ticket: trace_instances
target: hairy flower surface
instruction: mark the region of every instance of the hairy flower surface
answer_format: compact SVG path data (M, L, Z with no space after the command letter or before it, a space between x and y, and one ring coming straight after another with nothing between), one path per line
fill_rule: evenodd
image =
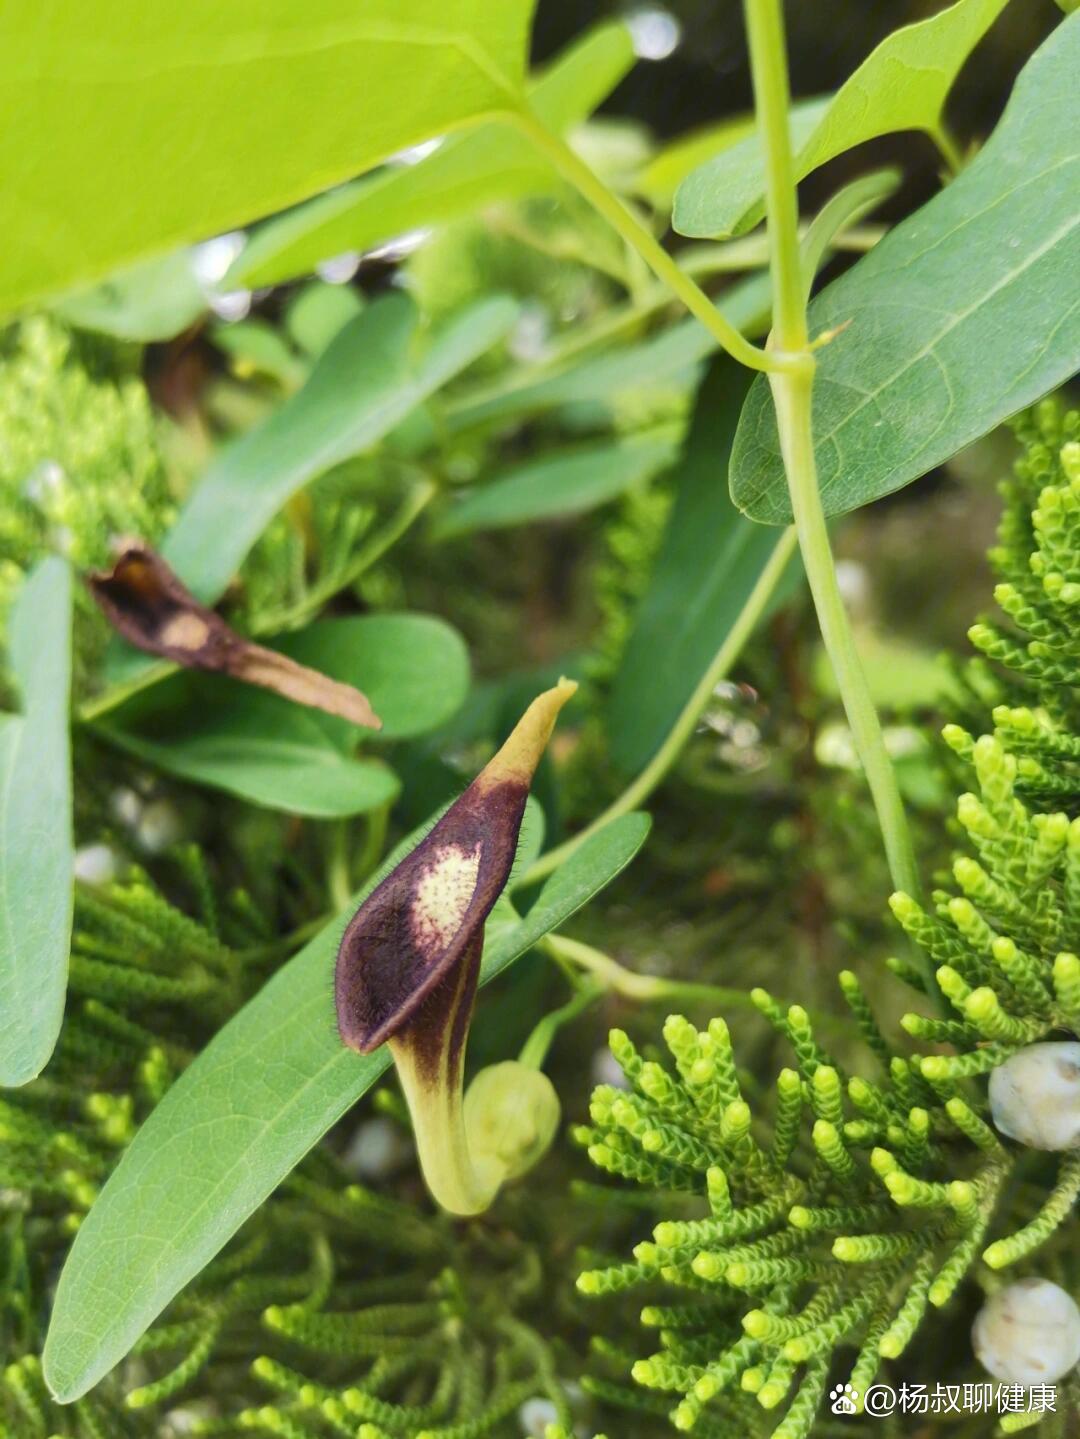
M424 1174L434 1195L454 1213L475 1213L487 1207L507 1172L501 1156L470 1152L461 1105L465 1046L479 976L484 926L510 875L530 783L560 711L577 687L564 679L532 702L503 746L418 845L364 901L346 929L339 950L335 980L338 1023L343 1043L365 1054L388 1041L409 1104Z

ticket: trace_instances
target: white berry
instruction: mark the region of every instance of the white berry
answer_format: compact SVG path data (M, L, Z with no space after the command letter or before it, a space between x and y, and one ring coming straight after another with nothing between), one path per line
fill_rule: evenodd
M533 1398L524 1402L517 1411L522 1434L529 1439L542 1439L549 1425L557 1424L558 1414L554 1404L549 1400L542 1398Z
M1035 1043L1019 1051L992 1072L989 1083L989 1096L993 1121L1000 1132L1032 1148L1051 1151L1068 1150L1080 1145L1080 1041Z
M976 1356L988 1372L1002 1382L1027 1386L1058 1381L1080 1362L1080 1310L1069 1294L1051 1281L1032 1276L1009 1285L988 1298L975 1321L971 1338Z
M118 877L121 862L119 857L111 847L103 843L99 843L80 847L74 854L74 875L77 880L87 885L94 886L109 884Z
M136 838L143 849L151 854L163 854L180 842L184 837L184 826L180 813L168 799L157 799L146 804L139 818L136 830Z

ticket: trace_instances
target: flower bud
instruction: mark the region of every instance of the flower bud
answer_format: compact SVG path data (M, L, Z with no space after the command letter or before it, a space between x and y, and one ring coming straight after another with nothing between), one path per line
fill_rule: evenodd
M977 1316L972 1331L972 1343L977 1358L991 1375L1002 1382L1027 1386L1058 1381L1071 1371L1080 1359L1080 1310L1069 1294L1049 1280L1031 1276L1008 1285L990 1297Z
M989 1096L993 1121L1000 1132L1032 1148L1050 1151L1068 1150L1080 1144L1080 1041L1057 1041L1032 1044L1014 1054L990 1074Z
M538 1163L550 1146L558 1129L561 1113L559 1100L550 1079L541 1071L515 1061L506 1061L486 1067L476 1074L464 1095L464 1120L470 1151L476 1163L497 1162L507 1180L521 1176Z

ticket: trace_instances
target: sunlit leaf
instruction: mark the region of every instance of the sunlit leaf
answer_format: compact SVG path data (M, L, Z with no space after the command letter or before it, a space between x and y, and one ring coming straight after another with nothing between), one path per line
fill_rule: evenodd
M452 319L433 339L416 364L409 363L417 318L412 300L394 293L367 308L344 326L323 354L304 387L254 430L221 452L199 484L161 548L164 556L200 601L210 604L217 600L268 523L293 493L334 465L373 446L429 396L508 333L518 310L512 301L497 297L479 302Z
M791 132L797 180L838 155L874 137L906 130L940 131L944 103L964 62L1004 7L1008 0L962 0L929 18L891 33L832 96L793 106ZM740 235L758 223L764 215L764 160L758 136L753 135L700 166L682 182L675 200L673 226L683 235L700 238Z
M0 1086L22 1085L40 1073L52 1054L63 1017L72 917L73 854L69 713L72 583L68 565L56 557L42 561L25 582L11 619L10 646L11 665L21 704L20 713L0 717Z
M574 515L596 507L650 478L669 463L676 450L675 438L645 434L548 454L511 469L473 490L443 516L437 531L444 536L518 525L537 520Z
M233 265L228 282L246 286L271 284L311 270L322 258L346 251L363 251L411 230L457 218L496 200L522 197L558 187L559 182L552 168L525 136L504 123L492 122L445 141L437 150L415 162L339 188L264 226ZM598 105L632 65L634 56L630 35L621 23L603 25L567 49L530 88L532 107L556 133L564 131Z
M1080 16L1064 20L1022 71L999 127L971 165L939 195L887 235L868 255L821 294L809 308L813 333L846 326L821 352L814 390L814 428L821 495L828 514L842 513L906 485L1067 379L1080 367L1080 310L1072 299L1080 263ZM732 497L756 521L784 524L791 517L768 386L755 381L741 417L731 464Z
M522 85L532 0L408 0L363 0L312 0L300 10L289 0L193 0L184 4L147 3L118 10L107 0L53 0L47 5L9 5L0 10L0 168L6 176L0 206L6 254L0 286L0 311L105 275L127 262L247 223L361 173L402 148L515 104Z
M64 1402L76 1399L116 1365L171 1299L204 1267L328 1129L370 1088L390 1063L385 1048L363 1058L344 1048L337 1037L330 980L342 924L334 922L283 967L202 1051L144 1123L79 1230L59 1284L43 1361L51 1391ZM542 888L525 920L490 926L482 963L481 985L494 977L587 902L628 864L647 837L648 818L635 813L616 820L580 847ZM430 824L399 846L357 899L369 893L423 838Z

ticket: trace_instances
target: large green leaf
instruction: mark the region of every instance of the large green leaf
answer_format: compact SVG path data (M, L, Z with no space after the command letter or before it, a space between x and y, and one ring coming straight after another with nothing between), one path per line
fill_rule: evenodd
M400 787L392 771L379 761L355 759L344 753L318 715L273 694L222 677L180 673L140 692L96 728L103 737L149 765L194 784L219 789L265 807L315 817L341 817L364 812L392 803Z
M85 1392L116 1364L172 1298L204 1267L316 1142L368 1090L390 1062L385 1048L363 1058L344 1048L336 1032L331 976L342 924L336 920L272 978L199 1055L144 1124L81 1227L60 1280L44 1360L46 1380L57 1398L69 1402ZM648 817L630 814L600 831L550 877L525 920L489 924L481 980L485 984L588 901L631 861L648 833ZM421 839L426 827L400 846L366 888L365 894Z
M756 525L739 514L729 497L724 479L738 417L750 380L749 373L727 358L715 362L699 392L693 423L676 470L677 497L649 586L638 613L614 683L608 716L611 751L616 762L625 772L636 772L645 765L673 726L739 614L781 537L779 531Z
M638 389L645 393L660 383L680 381L690 385L701 362L718 347L715 339L696 318L687 318L642 342L607 352L549 374L522 378L483 397L464 397L449 409L448 420L454 430L565 406L594 403L609 404L615 396ZM770 310L770 285L766 275L759 273L734 286L721 296L717 307L734 326L749 334L767 327Z
M810 305L812 331L848 326L822 352L814 392L814 426L821 493L828 514L842 513L902 487L1068 378L1080 367L1080 309L1075 300L1080 248L1080 15L1064 20L1022 71L1002 121L980 155L952 184L894 231ZM756 521L782 524L791 518L769 387L755 381L740 421L731 466L732 497Z
M221 453L190 498L164 544L162 553L192 591L207 604L217 600L268 523L292 494L330 467L373 446L428 397L506 334L518 313L513 301L498 297L479 302L455 317L435 338L415 366L409 364L417 317L414 303L403 294L392 294L365 309L339 331L319 360L303 388L250 433Z
M440 535L458 535L477 530L507 527L542 519L572 515L597 507L652 476L670 461L675 451L675 439L668 434L625 437L606 442L548 454L517 467L479 487L450 509L439 525Z
M944 103L962 65L1008 0L962 0L928 19L892 32L864 61L835 95L792 108L792 136L797 180L838 155L874 137L905 130L940 131ZM764 215L764 160L756 133L700 166L683 181L676 196L672 225L682 234L700 238L739 235L757 224Z
M533 0L313 0L299 8L290 0L190 0L182 5L153 0L119 9L109 0L51 0L47 3L0 7L0 229L5 237L5 261L0 274L0 311L107 274L128 261L246 223L365 171L401 148L516 104L522 84Z
M554 188L558 183L553 170L527 138L504 123L492 122L447 140L435 152L414 163L341 187L264 226L233 265L228 281L247 286L271 284L311 270L321 259L350 250L362 251L411 230L452 219L498 200L521 197ZM634 62L630 33L621 23L603 25L569 48L530 89L531 105L552 130L561 133L586 116L606 97Z
M450 719L462 705L469 689L470 669L467 648L459 633L444 621L432 616L402 613L323 619L297 633L274 641L272 646L310 667L364 691L384 726L378 733L363 733L368 741L403 739L430 732ZM314 718L345 747L355 743L359 732L345 720L312 712Z
M63 1017L72 916L73 855L69 717L71 650L71 574L66 562L52 557L42 562L27 579L13 612L10 636L11 667L20 692L21 713L0 719L0 1086L22 1085L39 1074L52 1054Z

